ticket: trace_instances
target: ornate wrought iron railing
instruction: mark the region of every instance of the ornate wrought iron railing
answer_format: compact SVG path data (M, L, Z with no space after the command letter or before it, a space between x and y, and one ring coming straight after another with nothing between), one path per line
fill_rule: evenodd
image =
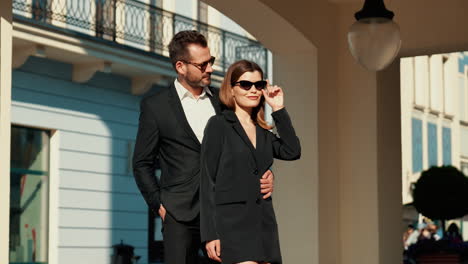
M197 30L203 33L207 38L212 55L216 57L215 70L224 72L230 64L239 59L248 59L257 62L268 73L267 51L258 41L199 22L190 18L166 11L152 5L135 0L13 0L13 12L16 19L28 20L36 24L52 26L58 29L75 32L103 40L109 41L165 56L168 56L168 45L174 34L182 30Z

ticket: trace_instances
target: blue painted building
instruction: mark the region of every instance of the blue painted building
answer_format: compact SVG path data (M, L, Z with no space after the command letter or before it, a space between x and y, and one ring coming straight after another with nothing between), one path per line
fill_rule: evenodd
M76 261L91 263L108 263L108 258L112 253L110 245L122 239L127 243L136 247L136 254L143 256L141 263L147 263L147 236L148 224L147 209L135 184L129 166L130 148L136 133L138 118L138 104L140 97L129 94L130 83L128 79L118 75L98 73L87 84L77 84L71 81L71 65L46 59L31 57L21 68L14 71L13 75L12 104L13 142L23 137L31 137L43 131L48 138L38 148L55 149L57 155L42 153L45 159L55 159L56 167L48 166L44 174L30 177L27 172L20 175L23 189L35 188L37 184L32 178L41 177L42 185L36 193L32 192L27 196L23 193L20 200L29 200L47 193L58 197L54 204L42 201L42 214L46 206L57 218L57 226L49 226L48 230L39 227L47 225L47 217L41 217L41 222L36 219L24 219L18 230L10 230L24 236L32 228L36 228L35 248L21 248L22 242L14 252L25 260L26 256L35 252L37 259L48 254L40 251L48 246L48 234L56 235L58 260L62 263L77 263ZM58 188L44 187L53 181ZM33 132L22 131L31 127L35 128ZM12 170L19 169L29 170L30 168L12 168ZM46 143L56 140L55 145ZM11 263L15 262L14 258L10 258ZM17 146L13 145L13 154ZM24 146L30 147L31 143Z

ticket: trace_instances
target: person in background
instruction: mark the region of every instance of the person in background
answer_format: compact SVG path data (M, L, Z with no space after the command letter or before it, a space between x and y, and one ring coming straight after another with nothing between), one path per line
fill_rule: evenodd
M409 237L416 231L414 226L411 224L409 224L406 231L405 231L403 235L403 239L404 249L407 250L410 244L409 243Z
M462 235L460 234L458 226L454 223L451 223L448 228L444 235L444 239L448 240L453 243L462 243L463 241Z

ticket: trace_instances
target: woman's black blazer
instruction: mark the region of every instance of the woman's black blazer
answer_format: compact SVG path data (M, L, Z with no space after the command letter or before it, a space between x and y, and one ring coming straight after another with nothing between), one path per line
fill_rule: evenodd
M227 204L237 202L255 201L263 198L260 189L260 179L264 172L272 166L273 158L285 160L294 160L300 157L301 149L299 141L296 135L287 111L283 108L272 113L277 131L281 137L257 125L256 130L256 149L252 144L233 110L225 110L220 114L212 117L208 122L204 136L201 153L201 183L200 188L201 234L202 241L214 240L219 238L217 228L233 228L231 227L216 227L216 205Z

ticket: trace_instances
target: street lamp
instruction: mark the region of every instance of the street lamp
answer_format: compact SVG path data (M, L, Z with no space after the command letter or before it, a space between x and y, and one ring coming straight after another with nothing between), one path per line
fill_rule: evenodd
M401 46L401 42L399 26L392 20L394 13L386 9L383 0L366 0L362 9L355 13L356 22L350 28L348 34L348 43L350 51L353 56L362 66L371 71L378 71L383 69L389 65L396 57Z

